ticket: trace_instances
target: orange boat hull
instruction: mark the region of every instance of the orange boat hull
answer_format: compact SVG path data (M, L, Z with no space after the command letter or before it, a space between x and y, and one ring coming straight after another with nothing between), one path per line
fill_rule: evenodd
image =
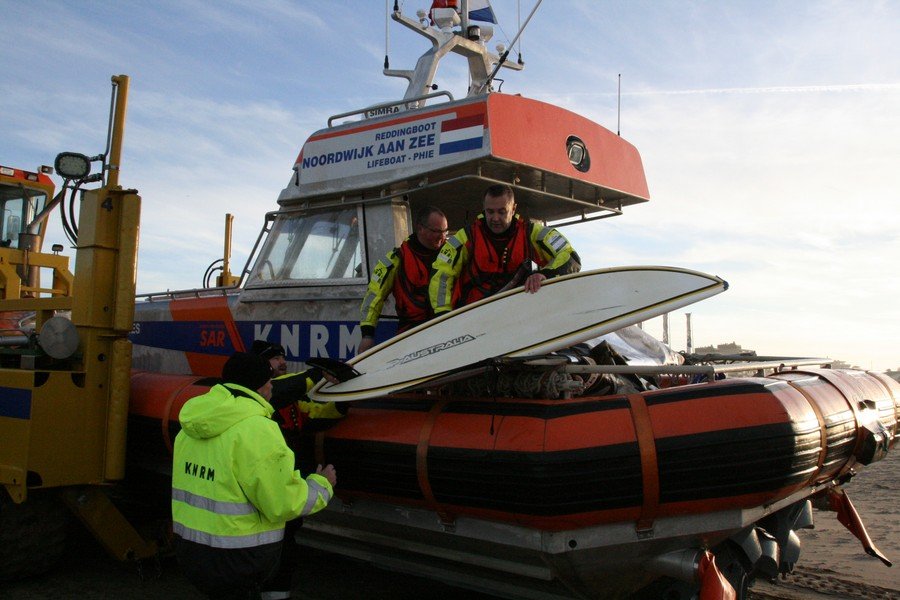
M650 528L657 518L761 506L843 476L855 465L880 459L896 433L900 402L900 385L885 376L850 371L786 371L767 378L734 379L620 396L584 397L566 400L467 398L409 394L355 403L342 421L328 431L307 435L299 456L308 470L318 463L334 463L341 474L340 496L346 501L364 498L431 509L451 520L456 515L506 522L546 531L568 530L616 522L635 522L638 528ZM130 443L140 454L152 453L164 463L178 429L177 414L186 400L206 390L214 379L135 372L132 381ZM863 425L875 421L881 437Z

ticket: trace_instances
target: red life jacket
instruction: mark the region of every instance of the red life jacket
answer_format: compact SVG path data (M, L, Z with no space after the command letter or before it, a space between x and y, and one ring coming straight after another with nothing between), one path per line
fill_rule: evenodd
M292 402L291 404L278 410L281 417L279 421L282 429L299 432L310 419L308 414L299 410L296 402Z
M517 215L511 226L511 231L507 231L508 238L502 253L498 253L498 249L490 238L491 235L483 218L479 218L475 223L467 227L467 240L466 244L469 255L469 262L464 268L459 280L459 300L453 306L462 306L470 304L495 293L512 280L517 270L525 261L540 260L532 248L529 238L528 223Z
M437 251L420 250L412 245L421 246L411 238L402 243L398 250L399 269L395 277L392 290L395 300L396 311L398 316L398 331L402 332L426 321L432 316L428 293L431 267L437 255Z

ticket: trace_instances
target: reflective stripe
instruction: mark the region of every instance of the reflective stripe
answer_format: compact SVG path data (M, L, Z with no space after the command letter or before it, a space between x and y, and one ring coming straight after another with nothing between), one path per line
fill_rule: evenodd
M439 252L433 266L433 272L436 272L437 282L435 297L430 294L429 300L433 303L432 307L436 313L444 312L452 309L452 285L456 278L455 268L460 258L460 253L467 242L456 236L465 236L465 230L460 230L457 234L449 238ZM433 275L429 288L429 293L436 283ZM445 265L438 265L439 261Z
M261 600L274 600L291 599L291 591L289 590L287 591L265 591L261 592L260 596Z
M330 501L331 496L328 489L310 478L307 482L309 489L307 501L305 507L301 512L301 516L312 514L314 512L320 493L324 499L326 504Z
M567 241L562 235L555 231L554 230L554 234L549 243L554 249L556 252L560 252L566 247Z
M567 240L555 230L550 228L545 227L542 228L537 237L537 241L544 243L553 249L553 250L558 253L566 246ZM549 239L544 240L549 236Z
M241 536L231 536L217 535L190 528L179 522L173 522L173 532L177 534L183 539L200 544L216 548L232 549L256 547L281 541L284 537L284 528L253 534Z
M244 515L253 514L257 512L254 506L249 503L243 503L218 501L182 490L173 488L172 493L172 499L183 502L193 507L222 515Z
M447 239L444 246L448 246L452 249L452 253L445 251L443 246L436 257L435 262L441 261L451 266L456 260L459 250L464 244L464 242L454 236Z
M456 250L457 250L465 243L462 241L458 238L454 236L449 238L448 238L446 243L448 243Z
M369 291L364 298L360 310L363 320L367 317L371 307L377 296Z
M445 307L449 307L447 287L448 278L444 273L439 273L438 284L437 299L438 303L435 310Z

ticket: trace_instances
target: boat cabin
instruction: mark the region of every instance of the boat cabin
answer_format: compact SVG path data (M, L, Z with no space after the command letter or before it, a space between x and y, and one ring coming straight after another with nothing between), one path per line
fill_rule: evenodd
M290 182L279 197L280 210L267 216L266 239L245 283L243 297L252 298L270 294L264 290L326 285L365 285L376 262L412 232L411 220L421 206L433 205L445 212L452 231L464 226L480 212L485 188L503 182L515 190L518 213L533 220L559 225L600 219L621 214L623 207L650 199L640 157L634 146L599 125L564 109L518 96L495 93L373 119L363 119L322 129L311 136L299 153Z
M481 213L484 190L497 182L512 186L520 215L556 226L617 216L627 206L650 199L640 155L635 147L611 131L566 109L524 97L492 91L491 80L500 66L522 69L486 48L487 34L462 36L468 24L429 27L396 11L393 19L431 40L432 46L411 71L385 69L385 75L405 77L409 82L404 98L334 115L302 145L288 183L278 197L278 210L270 212L241 277L240 286L150 295L136 309L135 364L165 371L215 375L228 354L261 337L284 345L293 368L314 355L345 359L354 355L360 339L359 308L375 264L413 232L412 218L422 206L433 205L445 212L451 231L463 227ZM450 54L461 54L468 61L470 86L465 98L455 99L449 91L433 91L432 81L440 59ZM375 335L378 341L390 338L397 330L392 297L386 304ZM212 314L208 297L219 298L224 310Z

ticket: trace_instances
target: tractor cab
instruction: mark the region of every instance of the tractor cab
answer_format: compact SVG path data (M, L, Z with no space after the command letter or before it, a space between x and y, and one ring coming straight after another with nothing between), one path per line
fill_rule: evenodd
M21 248L20 234L31 233L42 236L46 227L46 221L42 220L36 231L28 231L28 226L44 210L54 193L54 185L49 176L52 171L50 167L43 166L36 172L27 171L0 165L0 247ZM31 248L39 251L40 244Z

